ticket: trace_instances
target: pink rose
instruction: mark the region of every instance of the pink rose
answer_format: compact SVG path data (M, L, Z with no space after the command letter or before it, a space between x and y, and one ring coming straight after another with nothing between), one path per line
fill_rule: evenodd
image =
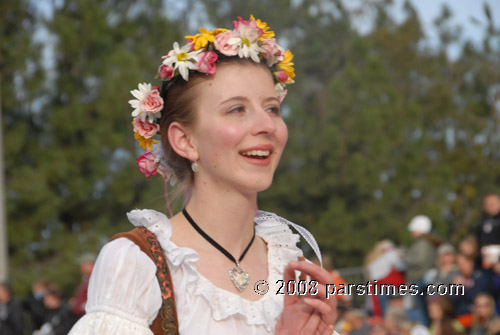
M278 71L274 73L276 78L279 82L284 83L288 80L288 76L286 72L284 71Z
M159 66L158 71L158 77L163 80L165 81L168 80L172 78L174 74L174 70L171 66L164 64L163 64Z
M240 25L241 24L247 26L250 24L250 21L244 20L242 17L238 16L238 21L234 20L232 22L235 28L235 30L238 30Z
M152 137L159 131L160 127L159 125L155 123L151 123L147 121L143 122L141 116L134 118L133 123L134 127L134 131L136 132L143 137L147 139Z
M245 20L241 17L239 15L238 20L238 21L235 20L232 22L234 26L236 31L240 32L247 29L251 29L258 30L259 32L263 32L262 31L257 25L256 21L254 20Z
M137 165L142 173L144 173L147 178L149 178L154 175L158 172L158 167L157 156L152 153L151 151L147 151L136 159Z
M262 45L261 44L261 49L263 49L264 53L264 57L267 58L273 56L277 57L281 55L281 51L276 42L275 38L271 38L269 39L265 39Z
M207 52L203 52L198 55L198 64L197 62L199 72L210 74L215 74L216 70L215 62L217 61L218 57L218 55L213 51L209 51Z
M160 95L158 90L154 89L144 94L144 98L140 101L140 109L144 112L156 113L161 111L163 108L163 100Z
M229 44L229 40L234 37L233 36L233 31L226 31L215 36L214 43L216 49L224 55L229 56L234 56L237 54L238 50L238 46Z

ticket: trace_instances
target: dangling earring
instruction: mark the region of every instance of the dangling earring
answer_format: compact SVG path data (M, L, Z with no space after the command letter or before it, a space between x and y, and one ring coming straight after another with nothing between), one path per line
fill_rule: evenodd
M192 171L196 173L197 171L198 173L199 167L196 161L194 161L193 163L192 161L191 167Z

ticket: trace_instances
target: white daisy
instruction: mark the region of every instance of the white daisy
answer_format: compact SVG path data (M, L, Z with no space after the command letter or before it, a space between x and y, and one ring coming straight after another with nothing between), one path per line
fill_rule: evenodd
M197 56L202 50L191 51L191 44L189 43L180 48L178 43L176 41L173 45L174 49L166 56L164 56L163 64L171 66L176 70L178 70L180 74L184 80L188 81L189 77L189 70L197 70Z
M238 56L241 58L250 58L257 63L260 62L260 53L264 51L264 50L258 46L259 30L254 21L247 24L240 22L237 26L236 31L239 35L228 40L228 44L238 46Z

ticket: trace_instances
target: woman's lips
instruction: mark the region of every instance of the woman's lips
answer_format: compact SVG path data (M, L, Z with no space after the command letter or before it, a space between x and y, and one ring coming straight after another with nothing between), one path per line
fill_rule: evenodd
M271 160L271 156L273 151L273 147L269 145L253 147L240 152L243 158L248 162L255 165L264 166L269 164Z

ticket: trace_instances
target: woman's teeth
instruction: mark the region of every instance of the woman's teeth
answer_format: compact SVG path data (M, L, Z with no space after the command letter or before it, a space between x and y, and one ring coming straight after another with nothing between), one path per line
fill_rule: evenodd
M250 150L252 151L243 152L242 154L246 156L250 156L267 157L270 153L270 151L268 150Z

